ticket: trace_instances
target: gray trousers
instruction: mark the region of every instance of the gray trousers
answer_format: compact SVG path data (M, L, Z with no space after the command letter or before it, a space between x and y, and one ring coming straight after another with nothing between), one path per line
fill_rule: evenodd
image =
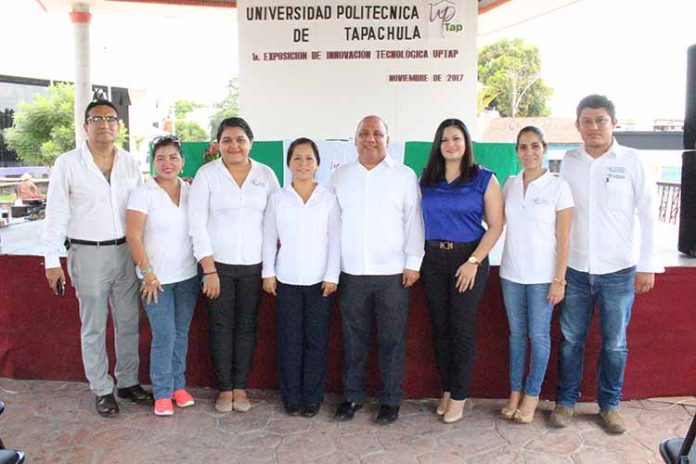
M105 344L107 320L110 307L114 327L116 362L114 374L119 388L129 387L139 383L139 318L138 287L134 266L127 244L115 246L72 245L68 252L68 270L79 301L81 325L81 345L84 370L92 391L99 396L113 393L114 382L109 373L109 367Z

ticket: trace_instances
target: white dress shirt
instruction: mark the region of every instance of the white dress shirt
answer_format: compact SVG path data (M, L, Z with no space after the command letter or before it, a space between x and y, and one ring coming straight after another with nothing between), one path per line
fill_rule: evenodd
M66 153L58 157L51 172L47 197L46 218L42 237L42 241L45 251L45 265L47 269L61 266L59 258L66 237L91 241L105 241L123 238L125 234L125 218L127 202L131 191L143 181L138 161L128 153L116 148L109 182L95 163L86 142L81 147Z
M595 159L585 152L583 147L567 152L561 165L560 176L569 183L575 202L570 240L569 266L576 270L593 274L607 274L636 265L638 272L664 272L659 260L655 239L655 230L657 219L657 204L655 198L655 186L642 163L636 150L621 146L615 141L606 153ZM636 243L636 213L640 228L640 244Z
M400 274L406 269L419 271L424 254L424 228L420 202L420 191L415 173L409 168L388 156L370 171L357 161L338 168L329 180L330 188L336 193L341 211L341 265L344 272L354 275L389 275Z
M127 209L147 215L142 238L149 262L161 284L169 284L184 281L197 275L197 265L193 253L193 248L188 229L188 218L187 214L189 199L190 186L185 182L179 179L181 188L179 206L172 201L168 193L161 188L153 178L138 187L131 193ZM136 268L139 279L143 277L140 270Z
M574 206L569 184L548 171L528 184L525 194L522 173L509 177L504 186L505 206L505 215L507 227L500 269L500 277L510 281L522 284L539 284L552 282L555 273L557 253L556 224L557 212Z
M306 204L292 186L289 185L271 196L265 213L263 239L263 278L276 276L278 280L286 284L297 285L313 285L323 281L338 283L340 268L340 212L336 196L321 185L316 186ZM280 248L276 247L280 240Z
M279 190L279 184L273 171L265 165L251 160L251 168L242 186L240 188L224 164L221 157L202 166L197 172L191 188L189 214L189 230L192 237L195 257L198 261L207 256L213 256L216 262L235 265L250 265L262 263L262 228L264 213L269 195Z

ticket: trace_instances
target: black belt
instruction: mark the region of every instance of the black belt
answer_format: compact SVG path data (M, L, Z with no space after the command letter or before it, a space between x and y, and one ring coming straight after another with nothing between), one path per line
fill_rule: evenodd
M124 244L126 241L126 237L120 237L122 238L112 240L100 241L92 241L76 239L68 238L68 242L71 244L83 245L94 246L112 246Z
M445 250L450 250L464 248L468 248L475 247L479 242L454 242L448 241L430 240L426 240L425 243L427 247L440 249Z

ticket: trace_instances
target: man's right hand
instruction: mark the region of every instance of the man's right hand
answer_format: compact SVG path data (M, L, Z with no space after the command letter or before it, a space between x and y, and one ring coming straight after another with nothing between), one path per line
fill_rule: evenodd
M54 294L58 295L57 282L60 280L64 286L66 281L64 272L61 266L54 268L50 268L46 269L46 278L50 287Z

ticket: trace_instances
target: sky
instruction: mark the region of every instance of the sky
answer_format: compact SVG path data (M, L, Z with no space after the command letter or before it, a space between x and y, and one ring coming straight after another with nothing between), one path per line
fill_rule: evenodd
M590 93L604 93L615 102L619 119L633 119L640 124L649 124L654 119L669 118L684 119L686 48L696 43L696 0L514 0L479 17L479 47L502 38L520 38L539 47L542 57L542 76L554 92L549 104L554 116L573 116L575 107L580 98ZM238 75L238 40L236 32L236 11L232 9L205 9L205 15L181 15L165 17L93 15L91 32L93 82L150 90L158 100L164 101L185 98L210 104L223 98L228 80ZM45 12L34 0L1 0L0 5L0 24L4 36L18 39L3 42L0 58L0 73L19 76L71 80L73 75L73 52L72 29L67 13ZM526 17L525 8L535 12L521 24L513 25L505 21L505 10L512 4ZM553 4L558 8L547 14L538 5Z
M651 124L653 119L668 118L684 119L687 47L696 44L696 0L592 0L570 1L555 1L566 6L518 25L505 28L502 19L504 7L481 16L479 20L479 47L503 38L520 38L539 47L542 59L542 74L544 81L555 91L550 104L553 116L574 116L577 103L584 95L602 92L615 102L618 117ZM510 3L531 3L539 0L514 0Z

